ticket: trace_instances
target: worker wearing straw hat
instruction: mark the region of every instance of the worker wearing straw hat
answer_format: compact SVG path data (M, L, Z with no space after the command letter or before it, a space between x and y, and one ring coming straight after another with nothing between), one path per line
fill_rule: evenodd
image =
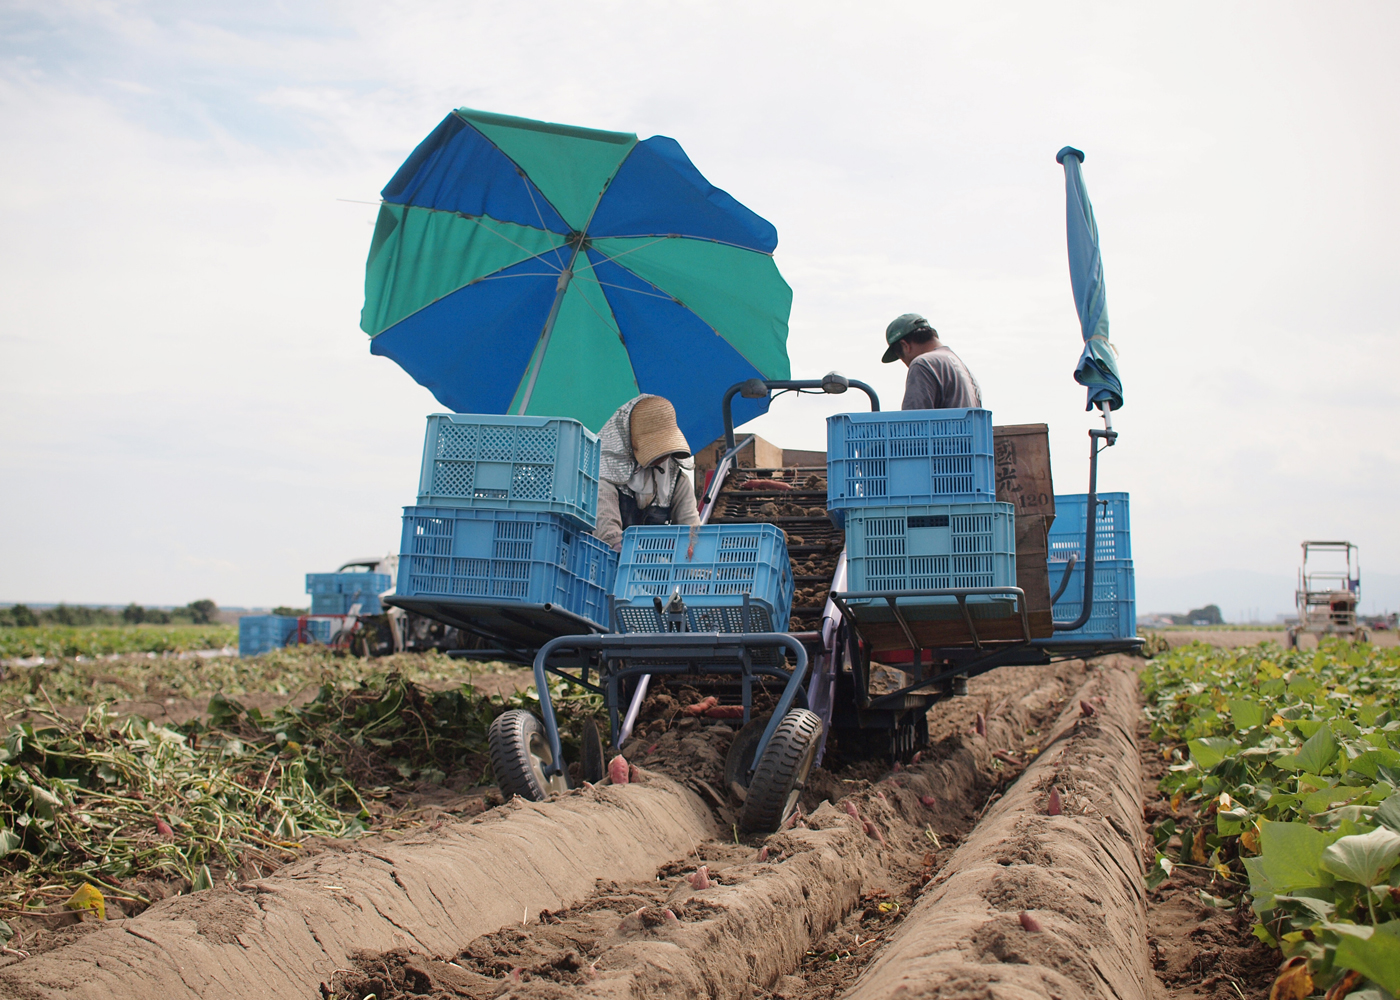
M673 405L663 397L643 394L627 402L614 413L600 431L601 452L597 525L593 535L619 551L624 530L635 525L700 524L692 482L684 471L692 466L690 446L678 428Z

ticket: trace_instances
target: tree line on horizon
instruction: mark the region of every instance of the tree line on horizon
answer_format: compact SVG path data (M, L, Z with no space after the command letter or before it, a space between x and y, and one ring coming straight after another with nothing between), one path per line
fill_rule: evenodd
M211 624L217 622L218 607L212 599L201 599L172 610L144 607L134 602L123 608L75 606L61 603L52 608L32 609L21 602L0 610L0 627L31 627L47 625L85 627L151 624Z

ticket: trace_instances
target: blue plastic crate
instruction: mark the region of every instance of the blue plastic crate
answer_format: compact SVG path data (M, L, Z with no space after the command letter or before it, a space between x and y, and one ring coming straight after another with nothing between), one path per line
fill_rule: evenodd
M371 594L377 595L389 590L392 585L392 577L387 574L371 572L343 572L339 573L314 573L306 575L306 593L313 595L322 594L366 595Z
M1015 586L1015 516L1012 504L993 502L873 507L846 512L847 589L851 591L892 591L897 590ZM1015 600L988 596L970 596L969 605L998 605L997 615L1008 613ZM957 603L953 597L902 598L900 608ZM848 602L855 607L885 602L874 599L859 599Z
M575 419L547 417L456 414L429 415L418 492L418 505L558 513L591 530L596 524L600 448L598 438Z
M270 615L246 615L239 618L239 657L256 656L287 644L289 636L295 636L297 629L297 618L288 616Z
M434 596L481 599L483 603L504 604L515 603L555 605L606 627L609 595L617 565L617 555L608 546L558 514L521 511L431 507L405 507L396 594L415 597Z
M294 616L264 615L247 615L239 618L239 657L256 656L274 649L297 643L302 632L299 628L299 619ZM328 620L307 619L304 637L308 642L328 644L332 637L332 622Z
M828 508L834 511L897 505L942 504L993 501L996 494L991 412L982 408L837 414L828 418Z
M1130 539L1129 494L1125 492L1097 493L1096 519L1095 561L1128 560L1132 558ZM1066 562L1073 553L1081 563L1084 557L1086 493L1055 496L1056 516L1049 533L1048 542L1049 557L1052 564Z
M312 615L345 615L350 613L350 608L359 604L359 615L377 615L384 612L378 593L368 593L345 594L341 593L329 594L311 594L310 611Z
M1055 632L1056 639L1102 639L1131 638L1136 635L1134 579L1133 562L1128 559L1099 561L1096 555L1094 570L1093 611L1089 620L1080 630ZM1071 622L1077 619L1083 606L1084 571L1082 565L1076 565L1067 588L1051 611L1056 622ZM1058 587L1067 563L1062 561L1050 561L1049 566L1051 592Z
M618 631L643 632L660 630L652 598L659 597L665 602L677 588L687 607L691 632L742 632L744 595L749 595L749 632L788 631L795 586L783 532L772 524L750 524L642 526L628 528L624 533L614 592Z
M392 587L392 578L387 574L369 572L306 574L306 592L311 595L311 614L316 615L345 615L354 604L360 604L360 615L375 615L383 613L379 595Z

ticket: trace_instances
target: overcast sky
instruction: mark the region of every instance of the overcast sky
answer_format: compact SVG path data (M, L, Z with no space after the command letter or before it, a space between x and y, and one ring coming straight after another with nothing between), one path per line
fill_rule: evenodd
M1063 172L1052 157L1066 143L1085 150L1084 174L1100 225L1111 321L1125 386L1119 445L1102 458L1101 489L1130 491L1140 613L1218 601L1229 617L1288 610L1301 539L1343 537L1362 545L1364 609L1400 606L1400 351L1396 176L1400 176L1400 15L1393 4L718 3L151 3L0 0L0 368L0 600L304 605L302 574L398 548L400 506L414 502L425 415L442 407L388 359L371 357L358 318L377 193L416 144L456 105L678 140L704 174L778 227L777 263L794 290L789 352L798 378L836 369L875 384L888 406L898 405L905 369L879 364L885 323L901 311L922 311L975 371L997 422L1049 422L1058 492L1086 489L1089 416L1071 373L1080 348L1065 259ZM824 448L824 401L785 398L751 428L785 447Z

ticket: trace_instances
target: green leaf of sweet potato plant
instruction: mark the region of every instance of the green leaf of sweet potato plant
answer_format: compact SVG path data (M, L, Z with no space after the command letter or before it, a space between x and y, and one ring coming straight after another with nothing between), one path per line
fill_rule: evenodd
M1188 744L1191 758L1203 771L1208 771L1224 760L1230 750L1235 749L1235 745L1232 740L1222 737L1209 737L1190 740Z
M1375 820L1392 830L1400 832L1400 794L1393 792L1376 808Z
M1266 821L1261 824L1260 843L1261 855L1247 865L1251 878L1251 888L1258 896L1262 891L1271 896L1289 894L1298 890L1322 887L1331 882L1331 874L1321 870L1322 857L1330 842L1327 835L1305 824L1270 822Z
M1311 774L1319 775L1330 765L1337 755L1339 747L1330 727L1324 725L1311 736L1294 756L1293 761L1303 770Z
M1400 857L1400 835L1383 826L1365 834L1342 837L1322 852L1319 866L1339 878L1369 888L1383 882Z
M1400 994L1400 920L1393 920L1373 927L1361 925L1327 924L1326 928L1338 935L1335 965L1340 967L1354 969L1392 994Z
M1189 833L1202 832L1212 864L1247 873L1260 939L1289 953L1303 947L1339 970L1346 966L1371 977L1355 1000L1394 1000L1386 990L1400 985L1386 963L1400 953L1400 785L1400 650L1324 637L1317 651L1284 650L1272 642L1226 650L1193 643L1154 657L1143 669L1144 712L1168 766L1158 786L1172 805L1153 830L1158 851L1180 836L1185 859Z
M1243 700L1230 700L1229 709L1232 721L1238 730L1243 730L1262 725L1266 717L1263 706L1256 702Z

